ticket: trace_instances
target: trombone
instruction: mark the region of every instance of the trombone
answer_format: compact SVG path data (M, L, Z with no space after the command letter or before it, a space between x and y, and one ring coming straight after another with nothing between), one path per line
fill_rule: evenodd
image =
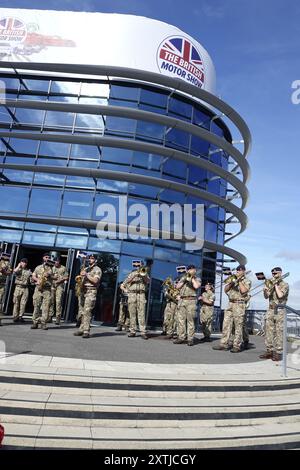
M263 283L260 284L252 288L249 292L250 293L261 287L263 288L259 290L253 294L251 294L251 298L252 297L262 292L265 288L270 289L274 288L276 284L290 275L290 273L288 272L278 278L275 279L271 278L269 279L265 278ZM255 273L258 274L262 274L263 276L263 273Z

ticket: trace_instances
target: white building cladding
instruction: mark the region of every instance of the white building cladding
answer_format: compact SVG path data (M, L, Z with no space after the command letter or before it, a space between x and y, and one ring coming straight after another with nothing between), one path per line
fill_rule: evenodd
M246 228L246 217L243 211L248 195L245 185L248 175L247 155L250 145L250 133L244 121L234 110L215 95L215 70L209 55L199 43L176 27L151 19L127 15L28 10L0 9L0 39L1 77L6 87L6 99L0 115L1 161L2 176L0 217L1 221L0 238L8 242L63 250L69 248L111 253L119 265L117 283L128 273L132 257L154 259L152 270L153 281L149 304L150 319L157 316L155 304L162 279L174 272L176 264L188 264L192 262L201 268L203 279L214 280L216 267L225 254L239 262L246 262L243 255L226 246L226 242ZM205 203L205 241L201 253L187 253L178 241L105 241L95 238L96 206L102 201L113 203L118 194L126 195L129 202ZM231 128L245 141L243 153L232 145Z

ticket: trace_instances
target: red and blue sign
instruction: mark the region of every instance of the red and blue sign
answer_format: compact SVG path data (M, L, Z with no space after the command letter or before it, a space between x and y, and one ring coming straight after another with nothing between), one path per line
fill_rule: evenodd
M17 43L22 42L25 38L27 33L26 26L23 21L13 17L0 18L0 41L6 41L10 43Z
M167 75L180 78L200 88L202 87L205 79L203 61L197 49L190 40L179 36L172 36L165 39L161 44L158 50L157 59L158 66L161 72Z

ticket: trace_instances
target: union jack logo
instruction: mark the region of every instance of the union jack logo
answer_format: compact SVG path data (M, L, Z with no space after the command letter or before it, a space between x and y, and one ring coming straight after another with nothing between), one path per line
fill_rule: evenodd
M4 18L0 19L0 30L1 40L13 41L17 41L19 42L21 41L25 38L26 34L26 27L24 23L20 20L16 18L10 17L6 17L8 18Z
M183 79L192 83L199 87L203 86L204 78L204 67L202 59L197 49L188 38L173 36L165 39L161 44L158 51L158 65L161 71L170 75L176 75Z

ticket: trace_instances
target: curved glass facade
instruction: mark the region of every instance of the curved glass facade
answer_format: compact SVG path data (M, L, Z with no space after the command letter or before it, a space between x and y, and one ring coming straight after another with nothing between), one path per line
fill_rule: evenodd
M223 121L211 110L197 99L161 86L128 80L75 76L69 74L29 73L11 73L5 70L1 78L6 84L6 104L0 108L0 161L3 165L0 183L0 240L18 244L22 247L37 247L58 252L71 249L98 252L104 272L95 318L107 322L114 321L118 313L118 286L131 269L132 259L152 259L151 284L148 296L148 323L154 324L160 323L162 316L161 282L169 275L175 276L177 264L194 264L199 268L203 280L215 281L216 264L221 265L223 260L222 247L226 238L225 227L228 210L205 197L198 196L188 188L198 189L228 201L228 181L218 173L217 167L229 172L229 155L217 146L195 134L194 129L203 129L232 144L231 133ZM82 221L96 221L98 204L107 203L117 207L119 195L127 199L128 207L139 202L149 206L154 203L205 204L205 247L199 252L186 251L183 243L172 240L140 240L98 239L95 227L83 226ZM175 186L163 187L120 179L69 174L68 168L103 170L150 177L183 185L179 191ZM145 115L145 120L118 114L115 108L131 110L145 111L159 116L159 120ZM192 125L185 130L162 120L164 116ZM198 165L198 160L215 164L216 173ZM71 105L87 105L87 113L76 107L67 108ZM160 149L174 149L177 153L167 155ZM206 241L218 245L221 249L210 249ZM97 106L107 106L107 113L97 111ZM154 144L148 152L143 143ZM45 173L41 167L51 167L51 171ZM36 166L29 171L26 165ZM50 108L52 102L57 109Z

